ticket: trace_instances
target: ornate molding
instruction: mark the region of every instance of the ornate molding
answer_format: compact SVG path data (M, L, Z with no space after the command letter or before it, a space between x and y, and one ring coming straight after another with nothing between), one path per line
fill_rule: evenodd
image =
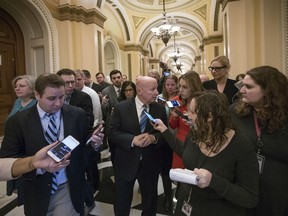
M200 16L205 20L206 20L207 14L207 4L204 5L199 8L193 11L196 13Z
M159 59L149 59L149 63L152 64L159 64Z
M58 66L58 56L56 52L55 47L58 46L57 36L54 34L58 31L56 31L56 27L49 10L43 2L35 0L32 0L32 1L36 9L39 10L43 18L47 24L47 29L49 36L49 46L51 50L51 57L50 55L51 60L50 64L51 68L51 71L48 72L51 72L56 73L56 66ZM31 60L35 62L34 56L31 56Z
M139 28L137 27L146 19L144 17L134 16L132 14L132 17L135 29Z
M203 44L206 45L212 44L215 43L219 43L223 42L223 35L219 35L215 36L211 36L207 38L204 38L203 40Z
M139 45L126 45L123 47L123 51L133 51L140 52L142 55L147 56L148 56L149 52L149 51L143 49L143 46Z
M105 16L97 10L95 9L87 9L81 6L69 5L70 4L66 4L58 6L58 13L53 14L55 18L62 21L65 20L80 22L82 22L86 24L93 24L93 23L103 28L104 27L104 23L107 19L107 17Z

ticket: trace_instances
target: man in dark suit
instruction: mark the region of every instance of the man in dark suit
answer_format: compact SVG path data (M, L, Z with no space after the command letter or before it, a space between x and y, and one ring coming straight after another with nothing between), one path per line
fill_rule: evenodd
M102 106L101 104L103 118L105 122L105 131L106 139L109 135L109 127L111 115L111 113L118 102L121 101L120 94L122 82L122 75L121 71L115 69L110 72L110 77L112 84L105 88L102 92ZM111 154L111 158L112 164L114 161L114 150L115 148L112 143L109 143L109 149ZM104 140L107 142L107 139Z
M74 106L82 108L86 113L87 120L89 129L92 129L94 122L94 118L92 100L90 96L86 93L76 89L75 84L76 75L74 71L70 69L65 68L58 71L57 74L64 80L65 84L65 94L66 102L64 103ZM85 153L86 175L88 184L85 187L85 201L87 208L84 209L89 212L95 206L94 195L93 195L99 187L100 181L99 171L97 166L100 156L100 152L95 151L92 149L86 149Z
M84 84L88 87L92 89L97 93L98 93L98 94L102 92L102 91L105 87L104 88L98 84L94 83L91 78L91 73L87 70L82 70L84 74L85 77Z
M161 134L154 130L148 120L142 124L144 104L147 110L154 118L159 118L167 123L165 109L162 105L155 103L156 96L158 95L157 87L157 83L155 79L150 77L145 76L138 79L136 84L137 94L136 99L126 100L117 104L114 109L110 125L110 131L109 140L116 146L115 151L114 167L115 175L115 193L114 212L116 216L129 216L133 194L133 189L136 178L139 183L142 199L142 205L143 209L142 216L155 216L157 207L157 186L161 165L161 146L166 144L161 136ZM141 132L141 124L143 126Z
M58 71L57 74L58 75L64 80L65 84L65 103L74 106L82 108L86 113L87 121L88 123L88 127L93 127L94 123L94 118L92 100L90 96L86 93L75 89L75 72L70 69L66 68Z
M105 74L102 72L98 72L98 74L97 72L95 76L97 81L97 82L100 87L99 92L102 92L103 89L111 85L112 84L107 83L105 80ZM97 92L98 94L98 89Z
M84 173L84 149L88 134L86 114L82 109L64 104L65 87L65 83L57 74L42 74L37 79L35 83L35 96L38 101L36 105L22 112L17 113L7 121L3 140L0 152L0 157L21 157L34 155L40 149L49 144L46 133L50 124L49 116L54 114L57 139L61 140L70 134L81 143L72 151L70 159L70 165L56 173L58 174L46 172L40 169L35 170L23 175L24 205L25 215L32 216L38 216L51 215L55 216L66 215L83 215L84 203L83 187L85 178ZM103 136L95 131L91 138L95 145L101 144ZM52 195L52 182L57 186Z

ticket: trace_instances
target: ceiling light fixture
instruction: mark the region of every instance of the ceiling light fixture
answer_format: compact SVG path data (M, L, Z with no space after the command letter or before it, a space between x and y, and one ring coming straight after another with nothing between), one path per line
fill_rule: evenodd
M173 26L168 23L166 15L165 6L165 0L163 0L163 18L162 25L156 28L152 28L151 30L158 39L162 39L162 40L166 47L167 45L167 44L172 35L176 34L180 29L180 27L178 26Z
M182 54L180 54L179 49L179 48L176 49L175 34L174 35L174 49L173 53L169 53L168 56L174 60L175 63L179 58L180 58Z

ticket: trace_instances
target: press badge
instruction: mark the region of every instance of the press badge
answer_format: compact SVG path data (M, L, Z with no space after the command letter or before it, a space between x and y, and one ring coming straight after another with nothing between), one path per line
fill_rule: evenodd
M262 155L258 153L257 152L257 156L259 168L259 173L262 174L264 166L265 158L266 157Z
M192 207L189 203L184 200L181 211L187 216L190 216L192 211Z

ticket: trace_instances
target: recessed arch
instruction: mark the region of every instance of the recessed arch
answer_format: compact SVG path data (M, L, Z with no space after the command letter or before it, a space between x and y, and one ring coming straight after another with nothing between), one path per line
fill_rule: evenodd
M13 0L2 0L0 3L0 7L7 11L16 21L19 25L23 33L25 48L25 52L26 70L28 74L37 75L47 72L51 73L55 73L59 66L58 38L57 29L51 14L48 9L42 1L34 0L21 1Z

